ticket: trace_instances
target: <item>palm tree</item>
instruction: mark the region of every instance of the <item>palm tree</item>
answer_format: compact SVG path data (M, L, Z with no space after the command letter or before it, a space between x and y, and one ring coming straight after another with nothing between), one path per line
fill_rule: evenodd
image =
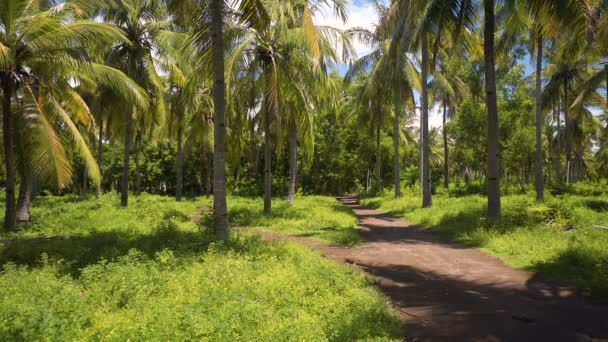
M500 181L500 165L498 113L496 90L495 60L494 51L495 20L494 11L494 0L484 0L484 53L486 101L486 107L488 119L488 140L487 161L488 165L487 170L487 195L488 199L487 216L489 220L496 220L500 218L501 214Z
M0 4L0 85L2 89L3 129L5 164L7 174L5 219L4 228L9 231L15 228L16 220L15 195L15 157L13 143L15 139L15 122L27 121L27 139L33 148L27 157L26 168L33 167L34 173L44 181L51 180L61 188L69 184L72 172L60 135L67 134L73 140L76 152L84 158L89 175L97 184L100 180L99 169L74 121L91 122L89 107L71 83L76 82L98 82L142 105L148 100L125 75L117 70L93 62L87 53L87 48L93 41L108 45L127 39L112 26L92 21L79 19L75 13L82 13L76 3L70 2L53 7L42 2L27 0L8 0ZM24 191L28 192L29 182L24 182ZM29 201L23 201L25 206L29 206Z
M165 86L155 69L155 59L152 50L160 48L156 41L157 37L168 28L169 22L164 21L166 16L164 12L161 0L140 1L136 0L112 0L102 5L101 14L104 20L113 24L120 28L129 41L112 49L108 57L108 62L124 70L128 75L151 93L154 100L152 111L142 111L135 107L123 111L124 131L124 145L123 168L121 182L121 206L127 206L129 194L129 169L132 143L134 132L136 145L136 164L138 164L138 156L142 136L154 123L158 124L162 121L165 114L165 107L164 98ZM137 183L139 183L139 170L137 166ZM136 189L139 193L139 184Z
M452 58L444 51L440 51L441 57L439 62L441 65L441 70L437 70L434 75L434 79L430 83L429 87L435 99L439 100L443 111L442 120L443 154L444 180L444 188L449 189L449 159L448 138L447 121L455 116L455 112L460 101L466 96L469 91L466 84L456 73L451 70L453 65L460 62L456 58Z
M406 53L408 47L406 41L390 39L392 26L400 23L394 23L395 19L392 14L400 11L400 2L394 2L389 7L378 1L373 1L379 17L379 22L374 31L358 28L352 29L351 33L364 42L372 46L373 50L353 63L345 75L345 81L347 85L357 78L366 77L367 81L363 83L363 87L370 88L363 91L371 96L361 96L360 100L364 106L371 98L382 97L384 92L388 91L386 87L388 82L391 86L393 113L393 166L394 188L395 197L401 197L400 174L400 155L399 151L401 135L401 119L404 105L409 97L414 103L413 90L420 91L422 87L419 74L413 61ZM378 185L381 178L380 172L381 168L380 162L379 125L376 133L376 174ZM377 117L378 125L383 121L383 117ZM376 109L376 113L382 113L381 109Z
M428 207L432 206L430 162L430 154L428 120L429 102L428 85L430 72L434 71L439 48L442 44L444 35L451 32L451 42L457 42L464 27L473 30L474 9L470 1L451 0L447 1L414 1L400 0L400 6L392 13L398 22L392 39L409 40L409 46L419 46L421 53L421 61L420 65L422 78L421 109L422 161L422 190L423 194L422 207ZM429 48L429 38L434 38L432 60ZM413 27L407 22L415 23ZM433 67L429 66L432 61Z
M210 0L209 5L210 16L211 46L213 66L214 84L213 90L214 106L214 145L213 164L214 168L213 177L213 185L214 205L213 209L215 221L214 224L214 230L216 238L221 241L226 241L229 239L228 216L228 211L226 199L225 141L226 134L225 113L225 92L224 69L224 37L223 32L224 0Z
M277 2L261 2L260 6L255 6L259 18L266 16L268 20L255 19L240 27L239 38L233 53L227 61L228 82L234 83L233 78L241 78L243 69L253 73L252 80L258 84L258 91L263 90L259 107L264 135L264 214L270 214L272 204L272 175L273 127L276 136L281 136L280 130L286 126L282 122L290 116L281 114L288 111L290 100L299 99L294 103L305 104L302 109L305 113L311 102L312 90L320 80L325 80L326 61L338 59L331 42L344 36L341 31L328 27L318 27L313 24L313 15L320 9L317 4L313 4L300 0ZM332 3L339 14L344 12L344 1L322 1L327 4ZM350 50L345 44L345 52ZM276 146L281 147L279 140Z

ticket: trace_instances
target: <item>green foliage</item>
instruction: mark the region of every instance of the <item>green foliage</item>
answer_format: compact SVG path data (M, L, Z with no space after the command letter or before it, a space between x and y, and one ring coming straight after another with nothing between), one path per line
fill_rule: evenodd
M344 245L355 245L361 241L357 231L357 220L349 208L342 205L332 197L320 196L305 196L297 198L293 205L289 205L287 201L277 199L273 200L273 210L271 215L262 215L263 205L262 199L242 197L229 197L229 218L233 226L261 228L273 231L287 233L292 235L318 238L332 243ZM208 205L212 205L209 200Z
M531 270L565 285L572 285L587 293L596 296L608 297L608 231L592 227L595 225L605 225L608 220L608 195L593 196L575 195L549 197L545 203L537 203L532 193L522 195L513 195L503 196L503 219L490 227L485 221L486 199L478 194L454 198L443 195L434 197L434 208L420 209L421 200L417 196L409 195L395 200L391 195L381 198L371 198L363 200L364 204L380 208L395 214L407 220L436 230L457 241L480 248L487 252L500 258L515 267Z
M71 196L37 198L34 208L34 223L16 233L0 235L0 341L129 340L274 340L278 336L285 340L314 340L347 341L358 339L391 340L399 331L397 315L387 304L386 299L370 286L366 277L324 259L317 253L293 243L264 242L250 233L235 232L232 239L224 244L213 243L211 234L188 218L209 203L201 199L177 203L170 199L152 195L135 196L128 209L119 207L117 194L106 194L98 201ZM354 225L352 217L329 206L329 197L301 198L305 206L292 208L279 204L275 216L265 221L269 229L289 230L289 225L297 225L313 217L312 205L328 215L336 214L345 227ZM256 224L262 221L247 221L258 213L247 212L262 202L233 197L235 223ZM311 223L305 227L313 232L322 232ZM316 224L326 221L326 217L317 219Z

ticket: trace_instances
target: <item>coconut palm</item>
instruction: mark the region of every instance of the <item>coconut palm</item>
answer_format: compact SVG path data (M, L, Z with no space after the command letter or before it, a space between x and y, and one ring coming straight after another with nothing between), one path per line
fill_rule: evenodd
M396 21L393 40L409 41L409 47L419 47L421 58L420 64L422 81L421 104L421 125L422 147L421 155L422 189L423 194L422 207L432 207L430 160L429 131L428 124L429 100L429 73L434 71L439 48L448 37L453 46L457 46L462 32L468 29L472 30L475 16L475 11L473 5L470 1L462 1L458 0L442 1L436 0L430 1L400 0L391 15ZM430 41L432 44L432 61L429 46Z
M257 89L261 90L259 112L263 116L262 124L264 135L264 211L267 215L271 212L272 174L272 137L274 128L275 136L280 136L280 130L287 126L282 122L289 121L289 115L285 115L290 103L311 104L312 90L320 80L323 81L328 61L338 59L333 42L337 39L344 37L343 32L330 27L314 25L312 19L321 4L333 5L337 13L344 15L344 1L324 1L311 3L303 0L292 0L279 2L261 1L262 7L255 7L268 16L271 20L256 20L237 28L239 38L233 52L227 61L228 84L233 84L235 79L242 76L241 70L255 73L252 78L259 85ZM301 110L306 113L310 105L305 105ZM350 50L346 43L345 53ZM281 141L276 144L281 148Z
M164 100L165 86L155 68L155 58L153 50L162 48L157 42L157 37L168 29L169 23L166 19L166 14L161 0L150 0L146 1L132 0L112 0L101 4L100 13L103 20L114 25L120 29L128 41L112 48L107 57L108 63L119 68L151 93L152 103L152 110L142 111L135 107L127 108L123 111L124 146L123 169L121 181L121 206L127 206L129 194L129 167L134 132L136 145L136 163L143 133L149 132L155 125L161 123L166 112ZM140 170L136 168L138 175ZM138 185L136 191L140 191Z
M367 81L362 85L373 89L363 90L367 94L377 98L390 89L384 89L387 83L391 85L390 93L392 93L393 115L393 144L394 154L393 165L394 187L395 197L401 197L400 174L400 156L399 152L401 127L400 120L402 116L404 105L409 97L414 103L413 90L420 91L421 87L420 77L413 61L406 53L407 49L405 42L398 40L391 40L391 26L395 20L391 15L398 10L399 3L395 2L389 7L378 1L373 1L379 16L379 23L373 32L368 30L357 28L352 31L359 39L372 46L373 50L353 63L345 76L345 82L348 84L358 77L366 77ZM379 185L381 177L379 134L377 134L377 141L376 176ZM369 101L369 97L363 96L359 100ZM376 115L373 117L382 121L382 116ZM380 121L377 128L377 133L379 133ZM379 114L383 111L375 110Z
M75 150L84 158L89 175L95 182L99 182L99 169L74 120L90 125L91 121L89 108L81 95L73 86L74 82L84 85L94 83L100 84L123 94L135 103L144 106L147 102L147 98L134 83L118 70L95 63L86 51L98 45L110 45L118 41L125 41L126 37L118 30L109 25L93 21L78 19L77 13L84 12L77 2L69 2L54 6L45 2L24 0L11 0L0 3L0 84L3 96L3 126L5 165L7 174L6 197L5 229L10 230L15 227L15 157L13 144L15 131L14 122L24 121L23 127L27 128L28 140L31 150L28 163L42 180L51 180L61 188L69 184L72 170L60 137L63 133L70 135L75 144Z

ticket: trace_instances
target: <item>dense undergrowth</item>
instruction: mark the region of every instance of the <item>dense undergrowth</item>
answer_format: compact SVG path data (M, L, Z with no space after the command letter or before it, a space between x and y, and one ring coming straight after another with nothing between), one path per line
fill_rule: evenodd
M324 260L318 253L292 243L270 243L261 241L253 234L236 232L231 241L225 244L214 243L209 230L192 222L190 215L209 203L204 199L175 203L172 199L149 195L134 197L129 208L119 208L117 195L109 194L97 201L73 196L37 198L33 211L34 222L11 234L0 234L0 341L130 340L135 341L217 340L224 341L251 340L322 340L347 341L356 339L389 340L395 337L399 329L397 317L383 296L370 286L366 277ZM272 218L261 220L256 200L232 199L234 223L244 226L258 225L291 232L310 230L314 236L334 238L311 221L306 228L288 228L289 224L299 224L315 213L306 213L314 203L324 208L329 198L302 199L302 207L289 208L278 205Z
M396 200L391 193L381 197L362 199L363 204L389 212L411 222L436 230L457 241L480 248L513 266L537 272L545 278L569 286L573 286L585 293L598 297L608 298L608 230L595 227L593 225L608 226L608 197L600 187L582 184L568 189L561 189L548 193L545 203L536 202L534 193L506 195L502 197L503 219L499 222L489 225L484 218L488 200L482 195L469 195L453 197L445 193L434 195L432 208L422 209L420 196L407 191L403 197Z

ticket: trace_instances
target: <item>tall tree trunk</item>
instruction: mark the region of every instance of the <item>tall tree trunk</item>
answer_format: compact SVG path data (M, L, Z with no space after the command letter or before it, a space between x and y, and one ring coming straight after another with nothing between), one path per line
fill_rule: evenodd
M131 141L132 137L133 123L133 117L132 119L133 112L128 112L125 116L126 123L125 132L124 150L123 161L123 166L121 182L121 206L126 207L128 206L129 186L129 177L130 155Z
M422 73L422 97L421 101L422 111L421 115L422 135L422 172L423 180L422 187L423 197L422 206L423 208L432 207L432 197L431 188L432 184L430 168L430 149L429 136L428 117L429 113L428 94L429 53L427 33L423 30L422 35Z
M266 100L264 102L264 213L268 215L271 213L272 199L272 171L271 169L272 165L271 161L272 155L271 126L270 122L271 120L271 115L269 106Z
M142 191L141 184L140 160L141 144L141 133L138 133L135 140L135 153L134 157L135 161L135 174L136 178L135 183L135 191L136 195L140 195Z
M180 202L182 198L183 178L183 166L182 143L182 139L183 123L180 116L177 130L177 162L176 197L176 201Z
M394 186L395 197L397 198L401 197L400 176L400 155L399 151L400 139L400 113L401 109L400 104L400 95L398 91L397 92L398 87L396 87L394 91L394 112L393 135L393 140L394 156L393 160L394 164L393 166Z
M561 184L562 180L561 169L561 136L562 138L561 129L561 112L559 95L556 106L557 125L556 146L557 153L556 166L556 178L557 184Z
M31 218L31 203L33 196L33 185L34 175L30 167L30 169L25 170L19 189L19 194L17 202L16 217L16 222L30 222Z
M444 188L449 190L449 152L448 148L447 129L446 125L447 121L447 102L444 102L443 115L443 120L442 124L443 134L444 160Z
M289 176L288 203L293 204L295 199L296 187L297 175L298 171L297 156L297 129L295 119L291 119L289 125L288 139L289 141Z
M564 77L564 97L562 105L563 105L565 129L565 139L566 159L567 171L566 178L566 182L569 184L571 181L572 168L571 161L572 154L571 141L571 124L569 116L568 86L568 79Z
M28 154L22 143L22 139L16 139L16 145L18 153L22 157L18 159L18 171L20 179L19 191L16 208L16 222L29 222L31 218L30 210L31 206L31 202L33 195L33 183L34 175L33 170L26 157Z
M536 80L536 163L535 172L536 194L536 199L539 201L544 201L544 168L543 164L544 160L543 155L542 141L543 115L542 92L542 70L543 48L543 38L541 33L538 33L537 41Z
M488 154L487 193L488 199L487 216L490 221L501 218L500 180L499 132L496 87L495 67L494 44L495 25L494 8L494 0L484 0L484 49L485 71L486 103L488 118Z
M206 188L206 197L210 197L210 196L212 192L212 185L213 165L213 154L211 153L207 153L207 167Z
M380 122L378 122L376 128L376 191L381 191L382 189L381 165L381 144L380 146L381 135Z
M103 120L100 115L99 126L99 131L98 150L98 154L97 161L101 172L103 160ZM98 200L101 196L102 189L101 188L101 184L97 187L96 197Z
M2 85L3 91L3 101L2 105L3 113L3 132L4 154L6 174L5 207L5 211L4 230L9 231L14 230L16 226L16 214L15 191L16 176L15 173L15 160L13 146L14 137L11 116L11 108L12 86L9 80L5 80Z
M210 0L211 12L211 39L214 76L214 136L214 184L213 188L214 196L214 230L216 238L223 241L228 240L229 236L228 219L228 211L226 197L225 141L226 136L225 115L225 102L224 57L223 22L224 0Z

